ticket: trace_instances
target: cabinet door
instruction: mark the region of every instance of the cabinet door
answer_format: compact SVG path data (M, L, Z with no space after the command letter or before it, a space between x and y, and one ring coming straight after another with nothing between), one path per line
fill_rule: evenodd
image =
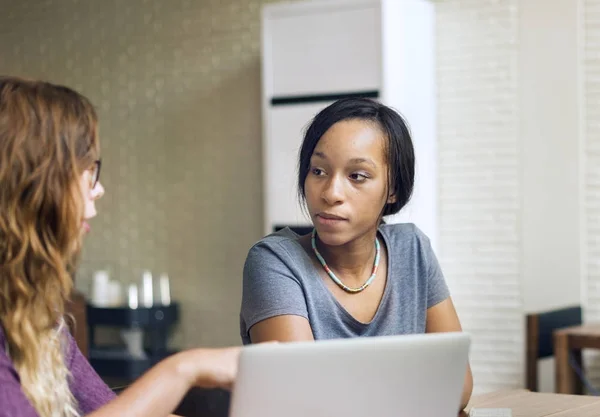
M305 130L314 116L330 102L309 104L268 107L266 116L267 127L264 140L265 170L264 174L265 182L265 233L271 233L275 225L311 225L310 218L302 212L300 203L297 197L297 171L300 148Z
M263 19L263 56L265 89L269 98L275 97L379 90L381 82L381 48L380 7L378 1L355 0L342 2L329 0L325 2L304 3L267 6L264 10Z

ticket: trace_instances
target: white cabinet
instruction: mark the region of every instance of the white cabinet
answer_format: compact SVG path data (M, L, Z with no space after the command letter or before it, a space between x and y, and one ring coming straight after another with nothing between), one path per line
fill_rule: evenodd
M265 86L269 94L276 97L283 96L370 90L378 90L381 84L381 61L380 10L378 2L364 1L328 1L324 3L295 3L284 6L275 5L264 9L263 53L264 63L269 71L269 77Z
M270 111L270 122L267 126L264 144L264 148L266 160L270 161L268 170L265 174L266 186L265 194L269 196L268 202L265 206L267 218L269 219L269 232L275 225L295 225L310 224L310 219L300 209L299 201L297 197L297 176L298 154L304 131L312 118L322 107L330 103L311 103L280 106L274 106Z
M417 159L415 194L409 206L399 214L386 220L390 222L401 221L415 222L430 237L435 249L437 237L437 177L434 48L434 6L427 0L320 0L314 1L273 4L264 7L262 17L262 78L265 233L271 233L276 226L310 224L298 203L296 182L298 153L304 130L316 113L338 97L361 95L376 98L398 110L406 119L413 135Z

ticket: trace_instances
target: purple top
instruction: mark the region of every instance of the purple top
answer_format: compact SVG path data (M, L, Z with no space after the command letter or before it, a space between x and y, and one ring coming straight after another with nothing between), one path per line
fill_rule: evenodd
M77 402L81 413L85 415L94 411L113 399L115 395L92 368L77 346L73 337L68 333L69 346L66 356L66 363L72 375L72 380L70 384L71 390ZM6 339L3 331L0 326L0 417L40 417L21 390L20 378L6 352Z

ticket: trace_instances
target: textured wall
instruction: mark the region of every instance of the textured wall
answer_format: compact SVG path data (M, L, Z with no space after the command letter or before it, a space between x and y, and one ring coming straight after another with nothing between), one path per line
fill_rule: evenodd
M78 279L78 286L87 291L93 270L107 268L123 282L138 281L142 270L148 268L157 274L166 271L171 276L173 297L183 303L183 317L174 341L177 346L239 344L238 323L241 271L247 247L261 236L262 225L259 39L261 0L83 1L72 0L22 1L0 0L0 72L43 78L73 86L89 96L100 110L103 160L102 179L108 193L98 205L101 215L93 222Z

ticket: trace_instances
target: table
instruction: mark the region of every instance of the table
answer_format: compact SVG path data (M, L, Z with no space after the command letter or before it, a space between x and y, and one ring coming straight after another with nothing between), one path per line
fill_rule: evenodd
M586 348L591 349L600 349L600 324L585 324L585 325L570 327L554 331L555 382L555 390L557 393L574 394L579 394L583 392L583 388L581 382L570 363L569 358L572 355L582 370L582 361L581 350Z
M468 410L473 407L486 408L512 408L513 417L596 417L600 416L600 397L590 396L583 396L547 393L537 393L524 390L516 390L512 391L503 391L486 394L473 397L466 410L459 415L459 417L468 417Z

